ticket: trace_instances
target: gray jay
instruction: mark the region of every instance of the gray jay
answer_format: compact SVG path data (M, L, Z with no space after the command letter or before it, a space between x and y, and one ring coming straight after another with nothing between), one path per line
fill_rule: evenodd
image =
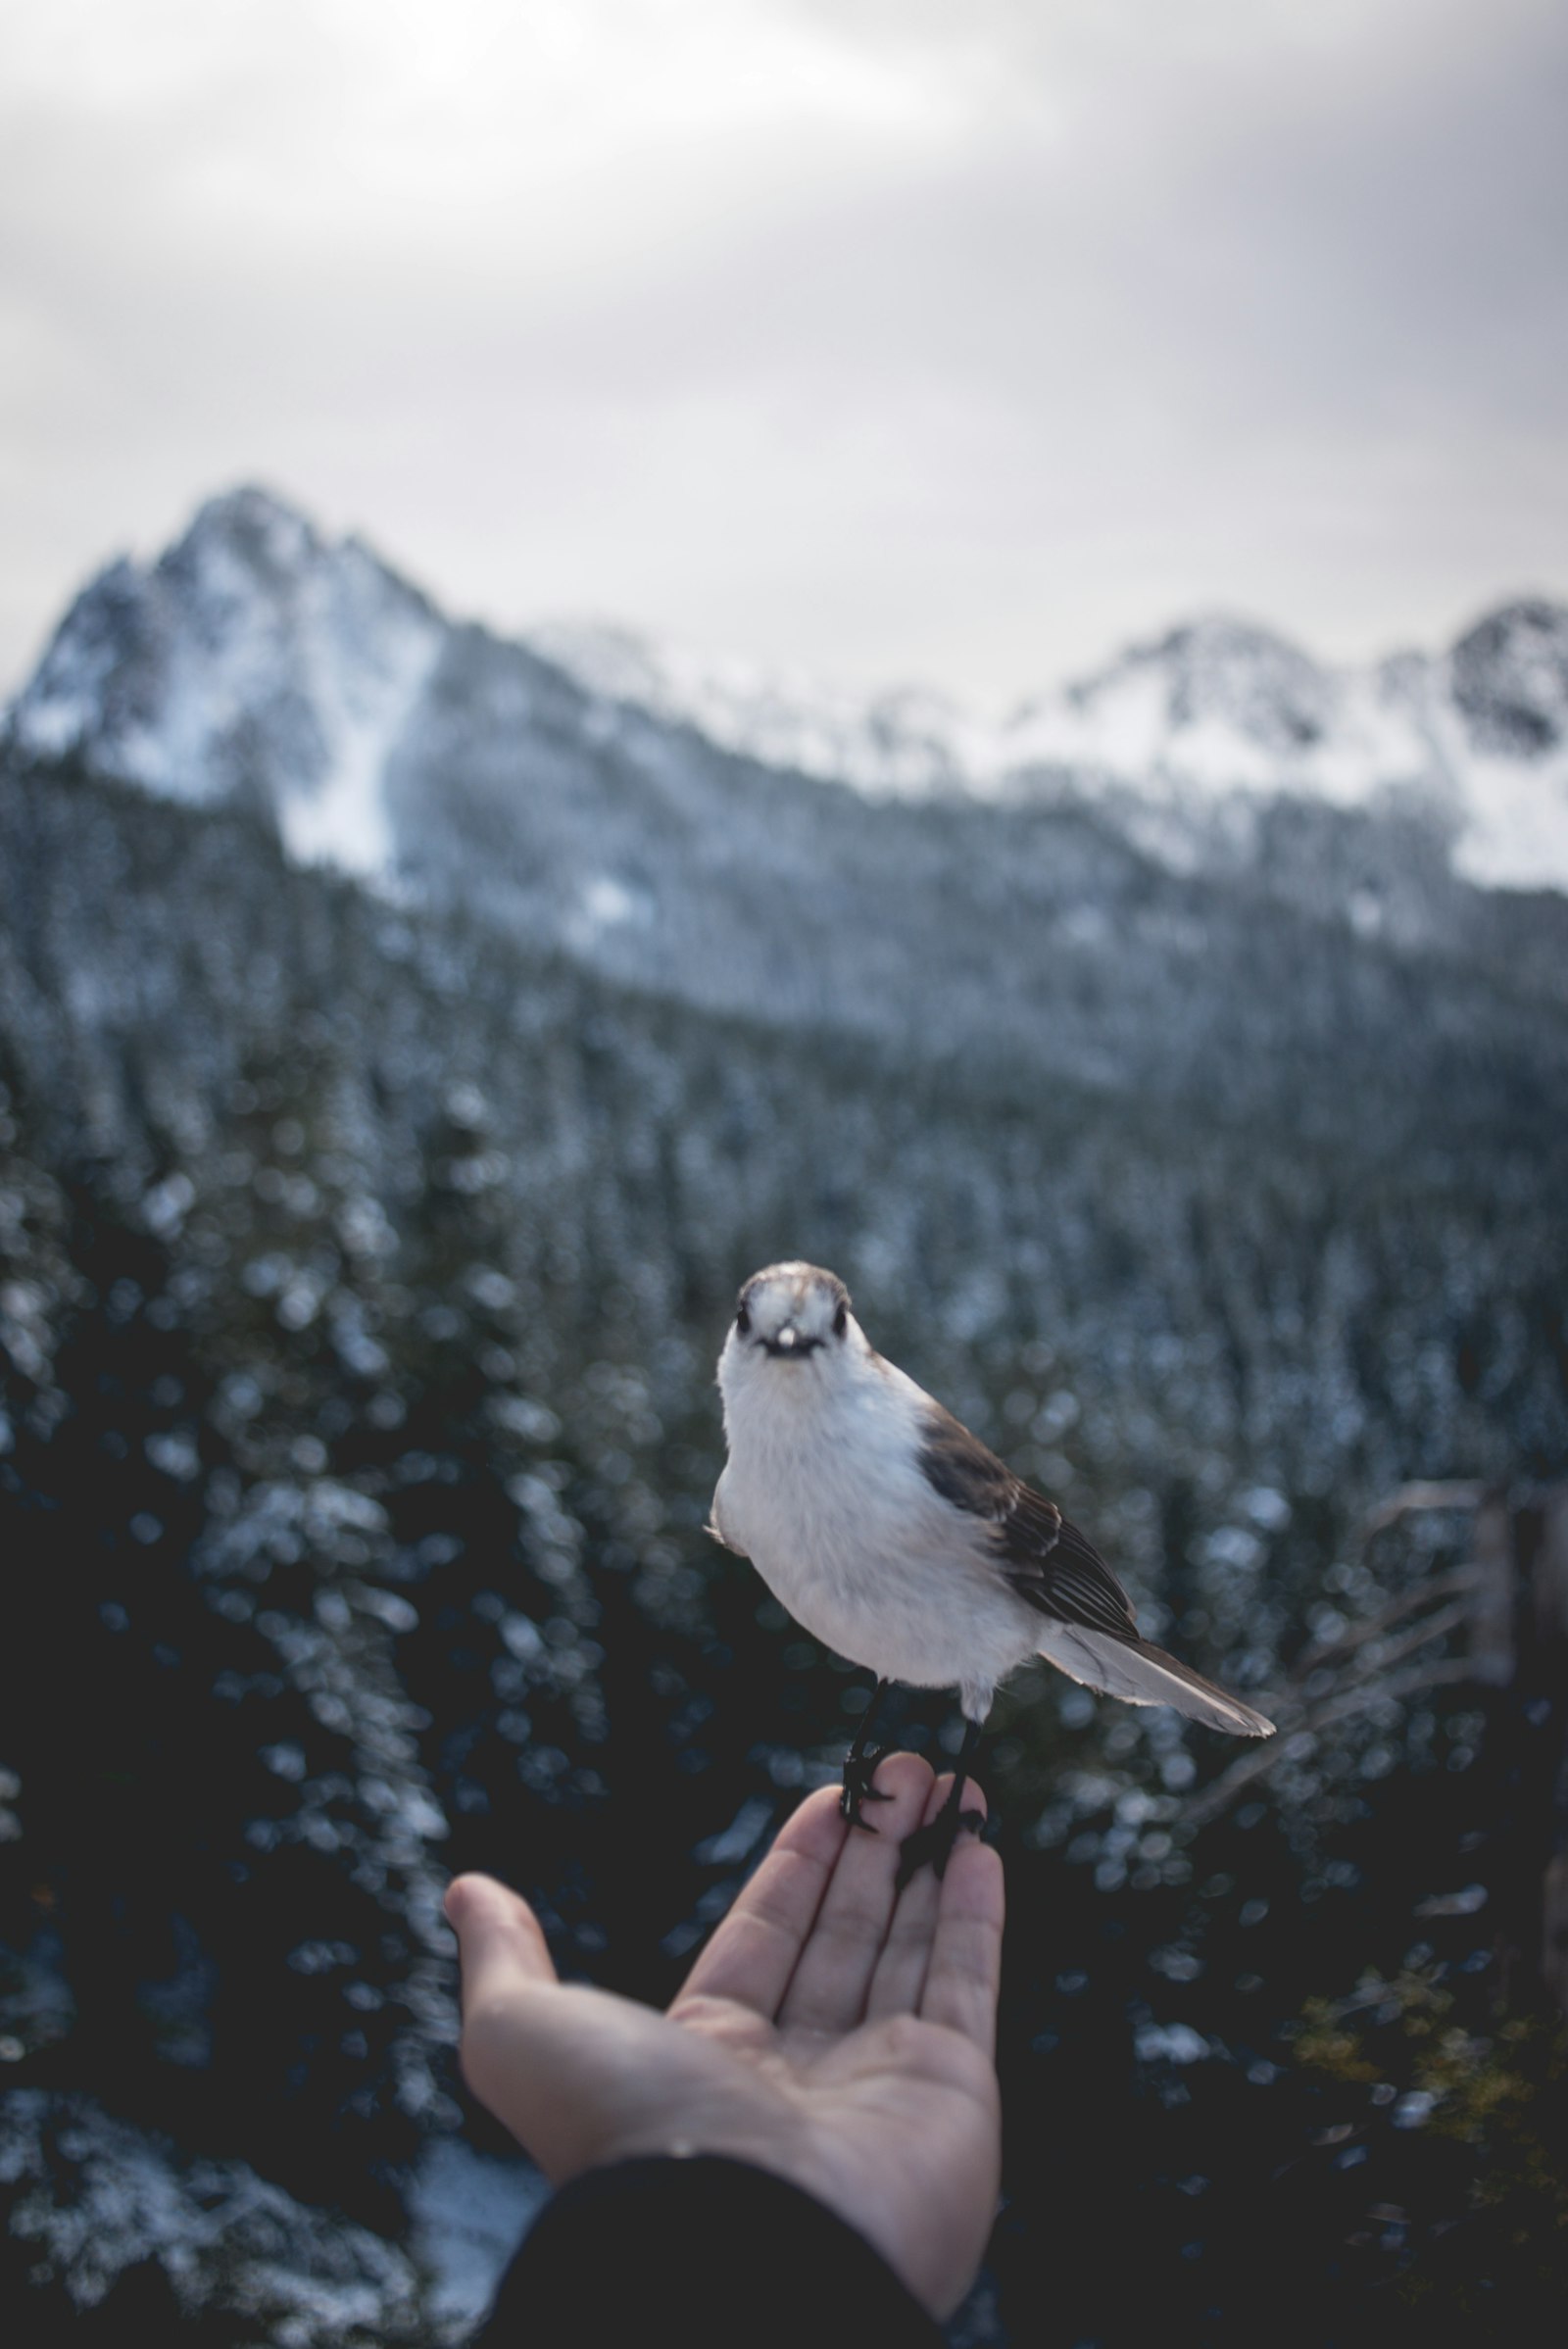
M718 1364L728 1456L715 1493L710 1530L724 1545L751 1559L774 1594L815 1639L875 1676L877 1685L845 1765L843 1813L860 1826L880 1753L867 1750L872 1720L890 1683L957 1690L966 1732L942 1815L903 1845L901 1884L928 1857L941 1873L962 1823L962 1789L997 1686L1023 1661L1039 1654L1077 1682L1134 1703L1167 1703L1209 1726L1249 1737L1271 1735L1272 1723L1139 1635L1127 1593L1088 1541L919 1386L875 1351L854 1316L847 1288L833 1273L800 1261L766 1266L745 1282Z

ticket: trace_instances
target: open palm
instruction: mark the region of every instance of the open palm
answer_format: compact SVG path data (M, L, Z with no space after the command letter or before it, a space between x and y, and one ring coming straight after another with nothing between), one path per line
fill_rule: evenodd
M446 1900L463 1958L463 2067L470 2087L558 2183L610 2161L656 2154L720 2154L752 2163L799 2185L860 2231L937 2316L948 2314L973 2278L994 2216L1000 2170L1000 2111L993 2054L1003 1917L1002 1868L995 1852L973 1840L960 1842L942 1881L923 1868L901 1893L896 1885L900 1842L938 1809L945 1786L918 1756L895 1754L880 1766L875 1835L846 1826L831 1787L800 1805L700 1956L666 2016L604 1991L559 1982L539 1926L524 1902L486 1876L456 1879Z

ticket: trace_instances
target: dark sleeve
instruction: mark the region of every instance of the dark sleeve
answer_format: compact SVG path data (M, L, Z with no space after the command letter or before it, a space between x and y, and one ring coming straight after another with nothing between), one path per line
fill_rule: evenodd
M635 2160L582 2175L547 2204L513 2260L471 2349L612 2349L657 2339L695 2349L941 2349L943 2334L865 2238L802 2190L741 2161L704 2156Z

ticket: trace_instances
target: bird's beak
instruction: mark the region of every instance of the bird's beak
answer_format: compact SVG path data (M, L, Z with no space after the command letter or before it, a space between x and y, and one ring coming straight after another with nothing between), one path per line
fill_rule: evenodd
M821 1341L804 1334L794 1322L786 1322L773 1337L763 1342L766 1352L773 1358L808 1359L820 1345Z

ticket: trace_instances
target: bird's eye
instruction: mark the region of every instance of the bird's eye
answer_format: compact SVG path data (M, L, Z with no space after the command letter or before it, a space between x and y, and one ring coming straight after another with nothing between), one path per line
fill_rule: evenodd
M745 1336L751 1331L751 1320L747 1305L742 1301L736 1316L735 1327L738 1334Z
M848 1309L847 1304L841 1301L837 1307L832 1326L835 1337L843 1338L847 1332Z

